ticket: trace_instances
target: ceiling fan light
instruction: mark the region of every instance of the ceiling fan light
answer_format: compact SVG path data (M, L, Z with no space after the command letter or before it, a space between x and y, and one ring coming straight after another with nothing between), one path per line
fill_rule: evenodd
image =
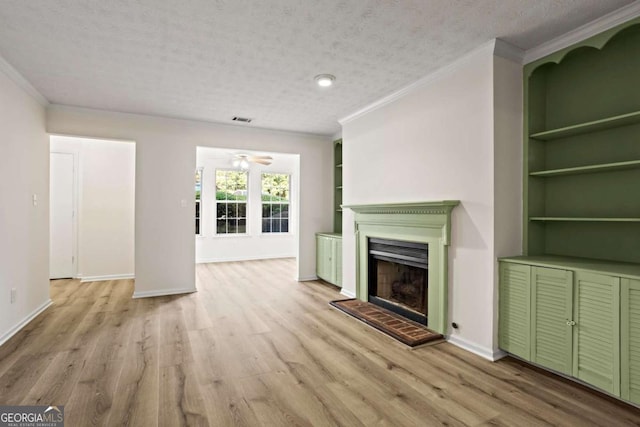
M328 87L332 85L336 78L333 75L329 74L322 74L318 75L314 78L317 84L321 87Z
M239 165L241 169L246 170L249 168L249 163L247 159L245 158L244 158L239 161Z

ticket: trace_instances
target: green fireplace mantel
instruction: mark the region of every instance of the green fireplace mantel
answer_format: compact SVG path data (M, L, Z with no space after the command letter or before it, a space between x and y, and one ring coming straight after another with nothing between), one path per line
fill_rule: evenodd
M343 209L351 209L355 214L356 252L357 256L356 294L357 298L364 301L368 300L368 239L372 237L413 242L425 243L429 245L428 298L428 324L429 328L442 334L446 333L448 300L448 259L447 248L451 240L451 212L460 202L456 200L404 203L349 205L343 205Z

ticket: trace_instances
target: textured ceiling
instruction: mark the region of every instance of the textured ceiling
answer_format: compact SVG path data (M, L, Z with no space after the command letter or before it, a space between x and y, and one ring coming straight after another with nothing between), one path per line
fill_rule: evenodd
M250 126L324 134L331 134L339 130L338 119L426 75L496 36L523 49L529 49L633 1L629 0L406 0L136 0L0 0L0 54L52 103L227 123L234 115L255 119ZM335 86L321 91L312 80L319 73L331 73L338 77Z

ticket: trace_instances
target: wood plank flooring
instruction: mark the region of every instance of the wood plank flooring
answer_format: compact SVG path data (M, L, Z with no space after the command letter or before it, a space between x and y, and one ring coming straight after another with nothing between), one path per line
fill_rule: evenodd
M341 298L336 289L318 282L299 283L292 280L296 263L291 259L197 265L197 294L132 300L133 282L128 280L85 283L73 280L51 282L53 305L0 348L0 404L64 404L67 425L204 426L337 426L485 426L492 425L515 426L559 425L568 426L611 426L640 425L640 410L564 380L538 371L509 358L493 364L447 343L411 350L350 317L328 306L328 301Z

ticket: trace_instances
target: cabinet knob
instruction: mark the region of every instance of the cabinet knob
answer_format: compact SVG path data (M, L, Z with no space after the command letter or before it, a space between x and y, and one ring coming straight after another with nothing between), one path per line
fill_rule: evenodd
M566 324L570 326L573 326L577 323L574 321L567 321Z

